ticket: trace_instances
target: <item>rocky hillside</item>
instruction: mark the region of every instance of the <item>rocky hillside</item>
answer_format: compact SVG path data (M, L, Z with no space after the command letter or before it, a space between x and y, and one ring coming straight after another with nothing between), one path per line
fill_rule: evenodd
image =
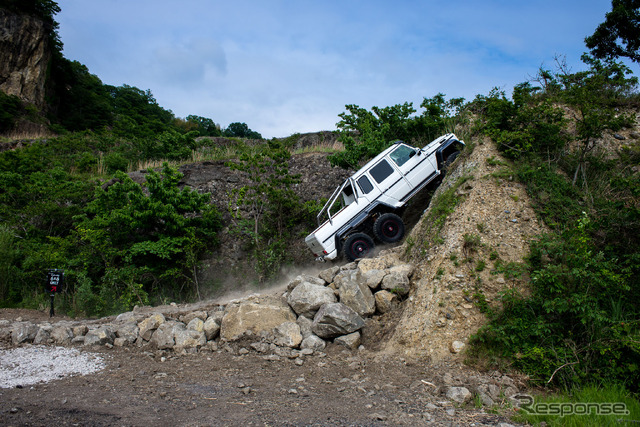
M0 91L17 96L24 102L33 104L39 108L43 108L45 101L45 87L47 71L51 57L51 48L48 36L50 31L42 20L31 16L16 14L0 7Z

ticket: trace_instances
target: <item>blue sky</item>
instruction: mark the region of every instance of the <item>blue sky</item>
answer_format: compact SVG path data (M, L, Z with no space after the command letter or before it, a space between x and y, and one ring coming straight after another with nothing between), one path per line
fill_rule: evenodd
M347 103L366 108L412 102L417 110L423 98L440 93L469 100L498 86L506 91L533 76L541 65L552 69L555 55L563 55L574 72L583 68L580 56L585 50L584 37L591 34L611 8L610 0L537 0L523 1L420 0L312 0L226 0L57 0L62 11L56 16L66 58L83 63L105 83L118 86L125 84L151 90L159 104L181 118L193 114L210 118L224 127L233 122L243 122L266 138L333 129Z

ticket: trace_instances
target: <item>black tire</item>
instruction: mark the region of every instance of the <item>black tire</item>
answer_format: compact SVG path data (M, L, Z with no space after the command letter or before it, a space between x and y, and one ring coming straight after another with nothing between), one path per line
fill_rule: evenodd
M446 171L459 155L461 153L458 151L456 151L452 153L445 159L443 166L444 171Z
M395 243L399 241L404 237L405 231L405 227L401 218L397 215L393 213L385 213L376 219L373 228L374 236L380 241L384 243Z
M350 261L354 261L357 259L365 257L372 252L375 245L373 239L366 234L362 233L354 233L347 238L344 244L343 249L344 257Z

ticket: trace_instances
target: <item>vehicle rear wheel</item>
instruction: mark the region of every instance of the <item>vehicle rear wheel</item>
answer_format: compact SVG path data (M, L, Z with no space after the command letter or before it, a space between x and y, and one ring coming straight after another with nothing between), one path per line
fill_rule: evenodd
M371 253L375 245L373 239L366 234L362 233L354 233L346 239L343 249L343 253L346 258L351 261L355 261L357 259L366 257L367 255Z
M397 215L393 213L385 213L376 219L373 229L375 237L382 242L387 243L394 243L399 241L403 238L405 231L405 227L401 218Z

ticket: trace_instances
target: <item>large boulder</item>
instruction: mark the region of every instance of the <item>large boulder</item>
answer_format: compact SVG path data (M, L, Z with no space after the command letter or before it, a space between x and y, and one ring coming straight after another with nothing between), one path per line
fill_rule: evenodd
M182 323L174 321L168 321L161 324L155 331L150 339L150 343L154 346L159 349L172 349L175 345L175 336L177 332L181 331L186 329L186 326Z
M358 282L367 285L370 289L374 289L378 288L388 271L382 270L372 269L365 272L359 271L357 277Z
M321 278L317 277L306 274L298 275L294 280L290 281L287 287L287 291L290 292L302 283L309 283L320 286L323 286L327 283Z
M140 337L142 337L145 341L149 341L153 333L166 319L162 313L155 313L147 318L143 320L138 324Z
M272 343L282 347L286 347L295 348L299 346L303 338L300 330L300 326L295 322L286 322L274 328L272 333L273 337Z
M13 327L11 338L14 345L30 342L33 342L40 328L37 326L30 323L19 323Z
M247 331L257 334L264 331L269 333L274 328L286 322L296 322L296 317L295 313L291 308L283 297L275 296L254 296L247 299L234 303L228 305L225 310L221 325L220 335L223 340L232 341L237 339Z
M123 339L120 341L124 344L131 344L135 343L138 338L139 332L139 328L137 324L134 319L118 327L115 332L117 337Z
M53 329L51 332L51 337L55 344L66 345L70 344L74 336L72 331L70 327L64 326L53 327Z
M361 316L371 316L375 311L375 299L370 289L366 284L356 281L344 281L339 288L339 292L340 302L348 306L358 313Z
M204 323L203 328L207 340L211 340L215 339L218 335L220 330L220 326L214 317L208 317Z
M314 334L322 338L327 339L352 333L362 328L365 322L360 315L352 309L344 304L340 303L330 303L322 306L315 315L312 327Z
M390 271L384 278L381 285L382 289L392 292L402 297L407 295L410 290L410 281L405 271L399 270Z
M305 349L310 349L314 351L320 351L324 350L326 346L326 342L321 338L316 335L312 334L303 339L301 343L300 348L304 350Z
M376 292L375 296L376 307L378 312L382 314L390 311L395 308L398 304L398 299L397 295L386 290L383 290Z
M307 282L302 282L295 287L289 294L287 298L288 303L298 315L312 318L318 310L323 304L336 302L337 300L335 295L332 289Z
M207 340L204 332L191 329L181 329L176 331L175 336L175 347L180 349L189 348L198 348L205 345Z
M97 328L90 331L85 335L84 340L84 346L95 345L100 345L113 344L116 337L114 333L109 326L101 326Z

